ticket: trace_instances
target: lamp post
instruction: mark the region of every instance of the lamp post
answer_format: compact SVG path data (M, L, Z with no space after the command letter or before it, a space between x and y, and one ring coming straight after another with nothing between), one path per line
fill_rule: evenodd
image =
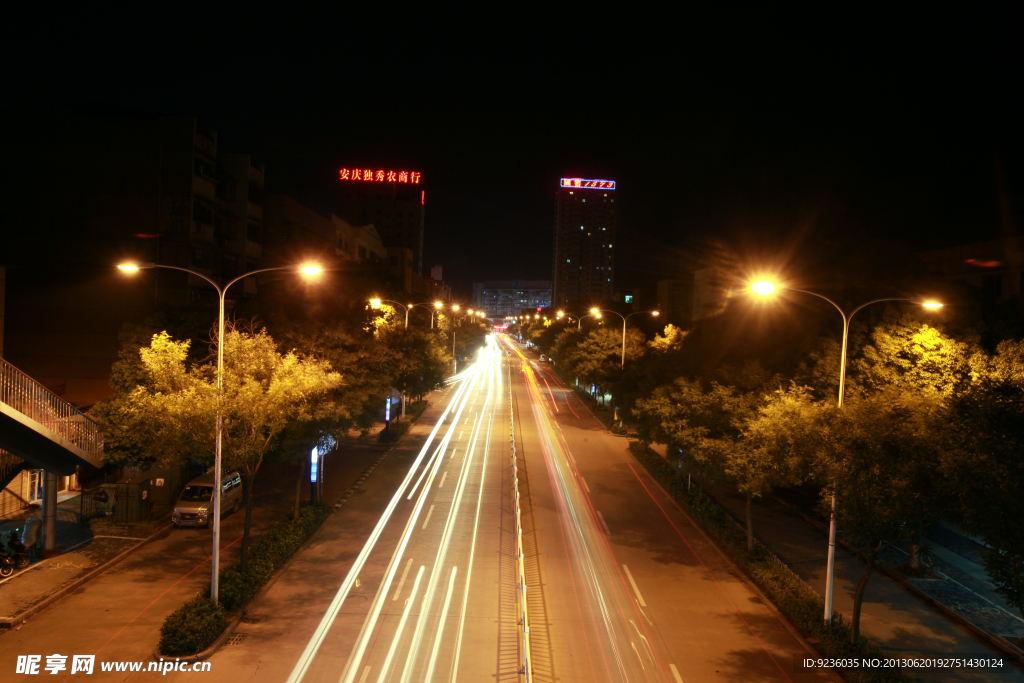
M597 318L601 318L602 314L598 312L596 313L592 312L584 315L578 318L578 330L581 329L582 320L583 318L593 316Z
M841 350L840 373L837 406L841 411L844 401L845 378L849 328L852 317L863 308L876 303L888 301L900 301L918 304L928 309L940 309L944 304L932 301L923 301L898 297L892 298L882 298L869 301L855 308L849 315L837 304L828 297L811 291L793 288L785 288L792 291L810 295L824 300L833 306L840 314L843 320L843 332ZM828 555L827 560L824 623L832 624L832 608L834 585L834 574L836 531L837 485L834 480L832 488ZM780 289L772 282L761 280L752 284L751 289L757 294L768 297Z
M381 303L390 303L402 307L405 311L405 328L408 329L409 315L409 311L413 304L405 305L395 301L376 298L370 300L371 307L375 309L379 307Z
M661 312L657 310L643 311L636 312L623 316L614 310L591 308L591 314L596 314L603 312L612 313L619 316L623 321L622 345L621 366L619 367L624 368L624 364L626 348L626 321L630 317L644 313L649 313L656 318Z
M222 433L223 423L221 410L223 386L223 358L225 327L225 295L230 286L246 277L260 273L279 270L296 270L307 276L318 275L322 270L318 265L308 264L296 267L291 266L264 268L242 274L221 287L210 278L198 272L185 268L160 264L148 263L139 264L131 263L124 263L117 266L120 270L131 273L144 269L166 268L185 272L199 277L208 282L219 294L219 308L217 350L217 410L214 471L214 504L211 597L215 603L218 599L219 579L219 555L222 482Z

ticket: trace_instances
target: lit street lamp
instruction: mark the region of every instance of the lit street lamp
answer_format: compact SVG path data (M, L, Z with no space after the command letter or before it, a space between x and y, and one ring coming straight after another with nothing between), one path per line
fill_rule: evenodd
M657 310L644 311L640 311L624 316L613 310L592 308L591 310L591 314L595 314L600 317L600 312L605 312L612 313L619 316L623 321L622 345L621 368L624 368L625 355L626 349L626 321L630 317L644 313L649 313L656 318L661 312Z
M840 372L837 407L842 410L844 399L846 361L850 321L857 312L872 304L887 301L900 301L918 304L928 309L938 309L944 305L938 302L903 298L884 298L872 300L860 305L847 315L840 306L826 296L810 291L787 287L785 289L814 296L826 301L838 310L843 319L843 332L841 352ZM834 582L834 567L835 559L837 487L833 481L826 580L826 589L824 615L825 622L831 625ZM770 296L779 289L773 282L761 280L751 284L751 290L762 296Z
M405 328L408 329L409 311L414 304L405 305L391 300L386 300L375 298L370 300L371 307L375 309L379 308L381 303L390 303L402 307L405 311Z
M223 358L225 327L225 295L230 286L248 276L264 272L280 270L295 270L306 276L314 276L321 272L322 268L314 264L265 268L245 273L235 278L222 287L208 277L196 271L174 266L150 263L124 263L117 266L120 270L131 273L144 269L163 268L181 271L197 276L208 282L219 294L219 310L217 348L217 411L214 474L214 505L211 598L217 603L219 583L219 555L222 482L222 432L223 422L221 409L223 385Z

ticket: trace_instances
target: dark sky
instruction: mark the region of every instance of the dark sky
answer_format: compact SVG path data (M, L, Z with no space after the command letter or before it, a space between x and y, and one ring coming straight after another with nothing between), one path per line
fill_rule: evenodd
M921 248L977 240L1018 228L1022 190L1020 17L1009 14L902 14L849 8L850 14L762 13L734 6L706 16L612 6L555 11L500 8L395 13L378 4L368 10L302 15L219 16L184 7L169 16L99 14L25 17L7 78L10 100L30 109L93 101L198 118L202 127L218 131L222 150L250 152L267 164L267 186L320 210L332 209L337 169L343 166L421 169L427 194L425 265L442 264L447 278L464 291L478 279L549 278L555 187L560 176L611 178L619 182L618 290L649 283L692 244L711 239L759 243L769 254L776 245L821 236L864 234L895 237Z

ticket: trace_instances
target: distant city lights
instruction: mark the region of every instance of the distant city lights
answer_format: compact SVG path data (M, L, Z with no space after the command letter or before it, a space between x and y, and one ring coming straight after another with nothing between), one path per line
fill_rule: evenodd
M614 190L616 186L616 181L610 180L571 178L561 178L560 187L571 188L609 189Z
M419 184L421 181L421 172L395 171L391 170L355 169L342 168L339 173L339 179L347 181L382 182L412 184Z

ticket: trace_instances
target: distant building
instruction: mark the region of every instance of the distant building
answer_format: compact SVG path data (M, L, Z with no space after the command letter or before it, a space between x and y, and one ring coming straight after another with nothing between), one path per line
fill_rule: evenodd
M998 239L923 252L919 255L931 272L948 280L966 283L978 291L982 300L988 303L1003 303L1016 299L1019 305L1024 306L1024 247L1019 236L1009 236Z
M614 252L617 216L615 181L562 178L556 194L556 213L553 245L553 305L559 307L580 304L586 306L612 300L614 279Z
M509 315L517 315L524 309L549 308L552 304L551 281L529 280L512 280L510 281L490 281L474 284L473 307L479 310L484 310L489 318L499 318Z
M423 251L425 194L419 173L402 170L344 168L340 170L335 212L340 218L353 225L374 225L384 245L389 248L402 247L412 251L415 273L420 276L423 271ZM366 180L368 174L372 180Z

